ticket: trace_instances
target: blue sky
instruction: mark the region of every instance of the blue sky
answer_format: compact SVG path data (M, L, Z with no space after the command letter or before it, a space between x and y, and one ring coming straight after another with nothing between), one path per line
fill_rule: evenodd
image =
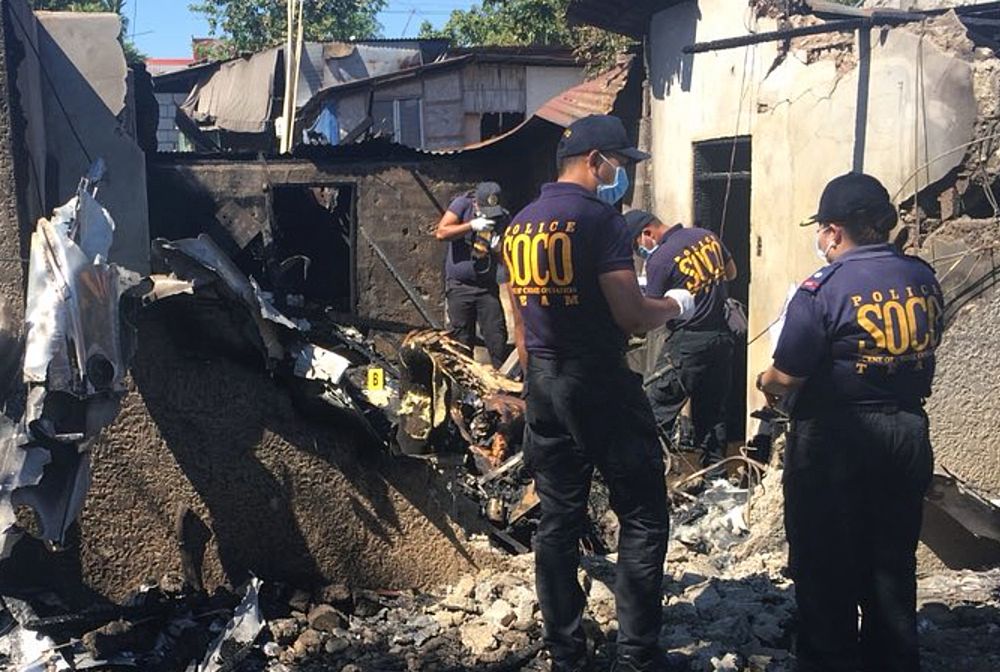
M206 36L208 32L207 24L201 15L194 14L187 9L190 0L128 0L126 8L129 18L136 17L129 28L135 35L135 41L140 49L150 57L187 57L191 54L190 41L192 36ZM379 17L386 38L411 37L416 35L423 20L428 20L436 26L442 26L453 9L467 9L476 3L472 0L389 0L386 10Z

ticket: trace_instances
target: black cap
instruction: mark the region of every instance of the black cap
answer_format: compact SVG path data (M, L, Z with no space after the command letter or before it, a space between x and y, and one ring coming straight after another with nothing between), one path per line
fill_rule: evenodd
M817 213L803 222L800 226L806 226L817 223L843 222L863 217L876 217L894 209L889 194L885 188L876 178L862 173L852 172L837 177L830 181L822 192Z
M646 226L657 219L655 215L643 210L632 210L624 214L624 216L630 236L630 240L634 241Z
M565 129L559 143L556 154L557 160L572 156L582 155L594 150L612 152L626 157L634 161L642 161L648 159L650 155L635 148L629 140L624 125L618 117L607 115L592 115L577 120Z
M481 215L488 218L499 217L506 213L505 209L500 205L501 188L496 182L483 182L479 183L475 191L475 199L476 205Z

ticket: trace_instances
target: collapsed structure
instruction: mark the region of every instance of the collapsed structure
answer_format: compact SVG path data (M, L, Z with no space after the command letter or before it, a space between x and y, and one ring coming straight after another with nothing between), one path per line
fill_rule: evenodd
M519 457L523 410L518 383L481 365L442 334L442 250L428 233L450 198L486 178L502 182L511 210L527 203L554 171L551 158L563 126L586 114L616 112L656 157L630 198L668 220L697 222L720 233L745 273L734 295L749 302L751 327L738 387L768 360L789 288L811 270L808 237L794 237L826 177L856 167L878 174L894 189L903 217L895 240L936 263L952 307L931 412L942 469L929 498L923 567L988 567L1000 557L995 450L995 382L980 358L996 340L990 325L1000 305L993 288L1000 108L995 2L949 11L852 10L823 3L573 0L570 16L645 39L645 58L633 58L547 101L521 123L492 139L457 149L420 149L346 133L339 144L302 147L289 157L230 153L141 156L137 78L127 79L118 51L103 89L80 45L89 41L105 57L116 48L111 16L92 17L94 33L71 31L69 15L33 15L22 0L4 0L0 179L16 197L3 212L1 305L3 343L28 342L23 363L5 347L0 376L21 376L29 390L4 395L9 422L0 433L0 510L8 560L0 584L3 595L45 577L60 600L42 605L10 601L15 620L51 634L46 656L62 641L73 642L75 666L125 653L152 670L198 659L206 670L234 664L233 651L274 668L329 654L328 662L363 660L374 669L443 666L472 652L479 668L533 660L539 634L524 563L496 575L504 560L468 538L482 532L507 551L529 552L537 501ZM672 579L668 621L690 623L663 646L711 669L785 669L791 620L783 560L779 449L754 493L719 482L698 497L681 493L668 569ZM614 527L597 487L587 547L603 552L614 548ZM464 582L438 595L373 592L363 588L433 588L481 567L482 592ZM598 641L612 642L615 626L598 583L590 583ZM749 391L730 410L732 436L759 432L744 413L761 402ZM965 600L991 609L989 575L969 595L940 598L950 609ZM944 643L954 623L948 612L927 617ZM210 647L203 629L186 624L214 618L222 634ZM761 466L743 453L741 476L754 485ZM719 613L723 598L753 605L737 615ZM107 156L108 175L87 172L96 153ZM148 199L148 213L126 199L131 190ZM320 102L355 91L336 83ZM590 565L595 577L612 570L597 558Z

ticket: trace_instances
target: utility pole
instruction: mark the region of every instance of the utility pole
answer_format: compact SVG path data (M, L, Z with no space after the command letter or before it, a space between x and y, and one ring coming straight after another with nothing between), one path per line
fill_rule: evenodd
M287 24L285 51L285 85L282 124L282 135L279 149L282 154L289 153L293 146L293 137L297 107L298 81L301 69L300 62L304 39L304 0L286 0L286 16Z

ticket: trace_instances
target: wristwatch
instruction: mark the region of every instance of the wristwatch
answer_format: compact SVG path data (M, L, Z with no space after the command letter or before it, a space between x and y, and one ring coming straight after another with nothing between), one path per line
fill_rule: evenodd
M755 385L756 389L763 392L762 377L763 379L764 372L760 372L756 378Z

